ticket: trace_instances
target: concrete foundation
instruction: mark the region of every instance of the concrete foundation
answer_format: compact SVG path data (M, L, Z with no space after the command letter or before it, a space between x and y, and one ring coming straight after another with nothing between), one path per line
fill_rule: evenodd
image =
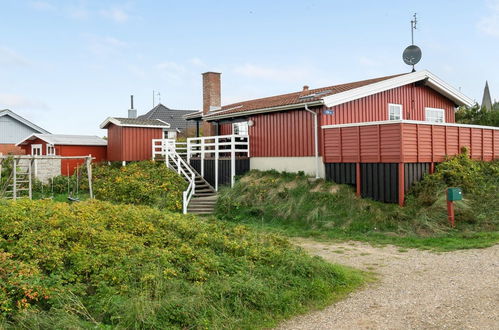
M288 172L295 173L302 171L306 174L315 177L316 167L316 157L250 157L250 169L261 170L261 171L270 170L275 170L281 172ZM320 158L319 175L321 178L325 178L325 169L324 164L321 156Z

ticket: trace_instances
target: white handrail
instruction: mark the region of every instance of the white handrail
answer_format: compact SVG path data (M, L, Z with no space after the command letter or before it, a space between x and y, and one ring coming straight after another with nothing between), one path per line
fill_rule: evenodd
M152 139L152 155L154 160L157 155L165 156L165 164L171 169L170 158L176 166L176 170L178 174L184 177L189 183L189 184L185 191L183 191L183 213L186 214L188 205L195 191L195 175L191 168L180 155L176 151L176 144L175 140L169 139Z
M215 190L218 191L218 169L220 156L226 156L230 157L231 163L231 186L234 185L236 162L236 156L250 156L249 141L249 135L220 135L218 136L195 137L187 139L187 162L190 163L190 161L193 156L197 156L201 159L200 166L200 173L204 178L204 161L207 155L214 158Z

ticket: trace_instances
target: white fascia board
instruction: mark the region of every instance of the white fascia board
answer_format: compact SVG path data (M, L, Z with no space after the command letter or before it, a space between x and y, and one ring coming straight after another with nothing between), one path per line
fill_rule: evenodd
M33 140L37 138L44 141L49 144L53 144L53 141L42 136L40 134L34 133L21 140L21 141L15 144L16 146L25 145L27 140Z
M156 120L161 122L165 124L165 127L161 127L164 128L169 128L172 126L170 124L160 119L156 119Z
M112 123L116 125L116 120L113 121L114 118L110 117L109 117L104 120L104 121L100 126L101 129L107 128L105 127L110 123Z
M459 105L463 105L472 106L475 102L445 82L428 71L424 70L418 72L410 73L382 81L357 88L340 93L334 94L323 98L324 103L327 107L331 107L382 92L409 84L426 79L427 80L426 85L444 95Z
M126 127L131 127L152 128L159 128L157 129L166 128L170 128L170 124L163 121L159 119L155 119L163 123L165 124L160 126L158 125L145 125L123 124L114 118L112 117L108 117L100 126L101 129L105 129L110 123L113 124L117 126Z
M263 108L233 113L216 115L216 116L203 117L204 120L208 121L222 119L252 115L262 113L266 113L279 111L283 111L287 110L304 108L306 106L304 105L311 106L323 105L323 100L319 100L317 101L307 102L275 107Z
M499 130L499 127L478 125L465 124L449 123L438 123L425 121L407 120L387 120L385 121L376 121L368 122L354 123L331 125L325 125L321 126L322 129L335 128L355 127L362 126L380 125L393 124L411 124L428 125L443 126L454 127L475 128L484 129Z

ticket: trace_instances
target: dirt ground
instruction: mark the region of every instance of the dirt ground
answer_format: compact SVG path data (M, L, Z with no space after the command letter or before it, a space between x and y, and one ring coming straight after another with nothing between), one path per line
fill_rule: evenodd
M499 329L499 245L485 249L467 250L439 253L410 249L402 249L394 246L376 247L359 242L325 243L301 239L294 242L314 255L318 255L331 262L350 266L377 274L378 280L355 292L345 299L322 310L294 318L280 325L277 329Z

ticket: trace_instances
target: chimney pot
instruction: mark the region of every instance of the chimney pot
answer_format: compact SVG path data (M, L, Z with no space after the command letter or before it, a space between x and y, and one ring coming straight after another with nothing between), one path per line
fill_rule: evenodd
M128 111L128 118L137 118L137 111L138 110L134 109L133 99L133 95L131 95L131 107Z
M303 91L308 91L309 90L309 86L308 85L304 85L303 87Z

